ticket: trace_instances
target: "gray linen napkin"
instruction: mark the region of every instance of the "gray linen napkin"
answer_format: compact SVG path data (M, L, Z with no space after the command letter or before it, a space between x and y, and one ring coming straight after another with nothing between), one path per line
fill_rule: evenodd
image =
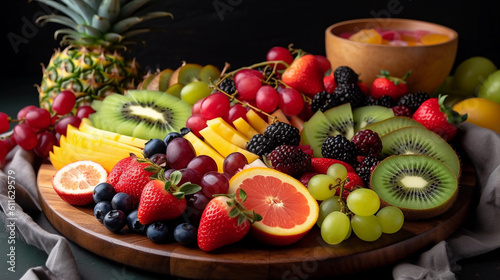
M500 214L500 135L491 131L466 123L462 125L463 133L462 146L476 168L481 195L474 223L467 222L470 227L462 227L448 239L439 243L428 251L421 254L417 261L413 263L407 261L397 264L393 270L393 279L455 279L456 261L466 258L482 254L500 247L500 223L492 223ZM14 172L16 197L15 212L16 235L26 242L48 253L48 258L45 264L29 269L21 279L80 279L75 259L67 240L56 232L50 225L43 215L35 215L41 212L37 196L36 175L33 167L34 159L32 153L16 148L9 155L5 164L0 171L0 206L2 211L0 216L6 225L10 222L8 189L9 185L8 175L9 171ZM33 220L32 216L38 217Z
M441 279L455 279L454 271L460 268L455 263L462 259L479 255L493 250L500 247L500 224L497 219L500 215L500 135L490 130L486 130L469 123L465 123L461 125L464 134L461 140L461 145L475 167L480 191L480 198L472 221L467 221L467 226L462 227L449 238L436 245L428 251L423 253L415 263L403 262L394 267L393 274L394 279L402 280Z

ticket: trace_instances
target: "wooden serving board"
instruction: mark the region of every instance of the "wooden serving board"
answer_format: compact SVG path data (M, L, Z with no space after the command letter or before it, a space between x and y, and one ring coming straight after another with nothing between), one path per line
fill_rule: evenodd
M152 242L146 237L128 231L127 227L118 234L112 233L93 217L93 206L83 207L74 207L61 200L52 187L51 181L56 169L51 164L42 164L38 176L38 185L39 197L44 213L52 224L61 234L82 247L96 254L111 260L148 271L185 278L201 279L300 279L321 277L351 274L395 263L447 238L459 227L466 218L476 180L474 169L469 164L463 167L458 199L451 209L438 217L423 221L406 221L402 229L394 234L383 234L381 238L374 242L364 242L353 235L347 240L338 245L328 245L322 240L317 226L307 235L297 243L284 247L272 247L259 244L248 238L236 244L207 253L197 248L190 248L174 243L158 245Z

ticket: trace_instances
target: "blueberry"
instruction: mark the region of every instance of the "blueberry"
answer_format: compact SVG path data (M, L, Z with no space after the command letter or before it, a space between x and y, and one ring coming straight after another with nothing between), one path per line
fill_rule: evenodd
M111 201L111 204L114 210L120 210L126 215L128 215L133 209L134 211L134 205L133 200L131 196L125 193L119 192L121 193L116 193L113 197Z
M167 224L162 222L154 222L147 227L146 234L147 236L152 242L160 244L167 243L169 239L169 232Z
M160 139L159 139L153 138L155 139L150 139L145 145L143 151L145 158L149 158L155 154L161 153L165 154L166 152L166 146L165 142Z
M111 231L116 233L120 231L126 224L126 215L120 210L110 210L104 217L103 223L107 229Z
M105 216L108 212L112 210L112 206L110 202L108 201L99 201L94 207L94 215L99 222L102 223Z
M110 202L113 197L116 193L113 186L111 184L104 182L102 182L95 186L95 187L93 191L93 199L95 203L98 203L102 201L106 201Z
M168 133L164 139L164 142L167 146L170 142L170 141L174 139L175 138L182 137L182 135L180 133L176 132L171 132L169 133Z
M184 136L190 132L191 132L191 129L187 127L184 127L180 129L180 132L181 136Z
M128 214L127 219L127 225L130 230L139 234L145 235L146 233L146 225L141 224L138 219L138 210L136 209L134 210Z
M174 231L173 235L175 240L180 244L184 246L188 246L193 244L196 242L197 238L197 228L192 225L188 223L184 223L177 225Z

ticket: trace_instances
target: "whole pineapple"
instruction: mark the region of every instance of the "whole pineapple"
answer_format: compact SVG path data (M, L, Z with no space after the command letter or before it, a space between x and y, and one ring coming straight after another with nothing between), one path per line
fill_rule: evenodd
M68 89L73 91L77 99L77 107L88 105L95 99L101 99L114 92L123 94L124 90L135 88L142 77L139 67L134 58L128 60L123 56L129 45L135 44L139 41L136 35L152 31L151 28L140 27L136 25L155 18L172 17L171 13L159 11L144 13L143 11L151 4L151 0L36 0L58 10L57 14L41 16L37 21L58 23L68 27L55 31L55 38L62 34L61 46L69 45L63 50L56 50L47 66L43 66L43 75L41 83L38 87L40 103L40 107L50 110L53 99L60 91Z

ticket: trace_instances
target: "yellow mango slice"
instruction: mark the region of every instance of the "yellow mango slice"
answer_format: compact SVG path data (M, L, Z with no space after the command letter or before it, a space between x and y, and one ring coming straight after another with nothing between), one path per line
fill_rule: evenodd
M239 118L233 121L233 124L236 129L242 134L244 135L249 139L250 139L255 135L260 133L254 128L242 117Z
M250 109L247 113L246 116L249 124L253 127L262 135L269 124L260 117L254 110Z
M145 144L148 141L143 139L128 136L100 129L93 127L91 121L87 118L83 118L79 128L80 131L95 136L97 136L115 141L132 146L143 149Z
M260 157L259 156L237 146L228 141L218 134L208 126L198 132L204 137L204 138L207 143L220 153L223 157L227 157L230 154L234 152L239 152L243 154L247 158L248 162L252 162Z
M191 132L190 132L183 136L186 139L192 144L195 150L197 156L200 155L205 155L209 156L213 159L214 159L217 164L218 168L218 170L221 174L223 171L223 167L224 157L211 147Z
M219 118L215 118L207 121L207 125L209 126L216 132L224 138L235 145L245 150L247 144L250 140L246 136L242 134L220 117Z

